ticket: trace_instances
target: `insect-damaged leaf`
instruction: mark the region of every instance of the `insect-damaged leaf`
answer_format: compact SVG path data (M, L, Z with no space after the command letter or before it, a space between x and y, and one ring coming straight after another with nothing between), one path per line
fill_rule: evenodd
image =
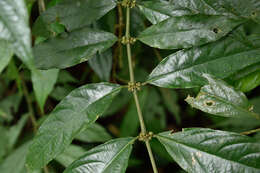
M135 138L130 137L128 138L120 138L113 140L111 140L90 150L77 160L72 163L65 171L64 173L93 173L91 172L100 173L124 173L128 164L129 157L132 150L132 146L135 140Z
M33 141L32 145L30 146L28 155L27 156L27 164L28 168L32 170L43 167L45 165L65 150L65 149L71 142L76 135L81 131L83 127L94 122L106 109L112 101L113 97L117 95L121 88L119 85L106 83L100 83L96 84L91 84L83 86L73 91L59 103L53 111L40 127L36 136Z
M223 81L211 78L209 75L202 75L208 80L209 84L202 87L199 93L196 98L190 97L189 95L186 100L191 106L201 110L208 113L220 116L229 117L239 118L254 117L260 119L260 116L252 111L253 107L252 106L248 101L245 95L240 91L236 90L232 87L228 85Z
M260 35L256 35L247 37L250 44L246 42L241 41L231 36L222 39L216 42L205 45L200 47L196 47L186 50L182 50L170 55L161 61L159 65L155 68L149 76L147 82L160 87L171 88L188 88L201 86L205 85L207 81L201 74L206 73L216 76L215 77L223 79L229 76L235 72L242 69L246 67L260 62Z
M184 131L172 134L171 132L164 132L155 136L165 147L168 152L177 163L185 170L190 173L207 173L211 172L224 173L230 172L239 173L260 173L260 147L259 143L256 139L235 133L215 130L202 128L192 128L188 129L184 129Z
M221 38L227 34L231 31L237 26L245 21L244 19L236 18L232 18L225 16L217 16L201 15L197 15L172 17L159 23L152 26L143 31L138 37L139 40L148 45L152 47L163 49L172 49L189 48L193 46L198 46L206 43L215 41Z
M108 12L113 9L116 5L116 0L72 0L74 1L68 0L63 0L63 1L52 7L46 10L37 20L35 24L33 29L37 35L43 36L47 36L52 34L53 29L51 28L55 25L60 24L64 25L70 31L87 26L91 24L103 16ZM40 33L39 30L43 30Z
M27 13L27 9L25 5L24 0L1 0L0 3L0 39L2 39L8 41L12 46L15 53L29 68L34 69L34 65L32 52L31 47L31 40L29 24L29 18Z
M69 67L80 63L86 61L94 56L98 52L104 51L113 45L117 39L112 33L110 33L94 29L88 28L81 28L83 29L75 30L70 33L64 33L54 38L51 38L44 42L35 46L34 49L34 53L36 60L36 66L40 69L47 69L58 68L60 69Z

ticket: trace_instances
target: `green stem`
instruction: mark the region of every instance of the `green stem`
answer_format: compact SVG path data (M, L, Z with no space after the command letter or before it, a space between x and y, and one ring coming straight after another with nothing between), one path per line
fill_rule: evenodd
M139 102L138 96L135 90L133 93L136 106L138 115L141 128L141 133L146 134L146 129L142 113ZM135 82L133 68L132 61L131 48L130 43L127 43L127 53L129 69L130 77L130 82L134 83ZM158 173L158 172L154 158L152 152L151 147L149 141L147 141L145 142L146 146L149 156L152 166L154 173ZM130 9L128 6L126 9L126 32L125 36L128 40L130 37Z
M259 132L260 132L260 128L252 130L249 131L243 132L240 134L247 135L254 133Z
M38 127L34 112L31 99L29 94L28 89L26 85L24 80L23 79L22 75L19 75L20 80L22 85L23 92L25 97L26 102L27 102L28 109L32 123L33 127L34 133L36 133Z

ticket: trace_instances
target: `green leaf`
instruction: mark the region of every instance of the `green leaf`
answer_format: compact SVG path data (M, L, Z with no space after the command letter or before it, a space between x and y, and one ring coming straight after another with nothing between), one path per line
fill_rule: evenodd
M119 85L107 83L100 83L96 84L92 84L86 85L76 89L73 91L59 103L49 116L43 123L40 127L35 138L34 139L27 156L27 164L29 169L34 170L38 168L41 168L64 151L66 147L70 144L73 139L86 125L91 124L104 112L112 101L115 95L117 95L121 88Z
M0 144L0 163L1 163L3 158L6 154L8 151L8 143L5 141L8 141L8 135L7 137L8 132L7 128L4 128L6 127L0 125L0 139L1 137Z
M160 87L173 88L188 88L202 86L206 84L206 80L202 76L203 73L207 73L215 76L222 79L227 77L235 72L244 68L250 65L260 62L260 36L258 35L248 37L248 40L250 40L251 44L246 44L245 42L241 42L231 36L220 40L216 42L205 45L200 47L196 47L186 50L182 50L170 55L161 61L160 63L153 71L149 76L147 82Z
M26 123L28 119L29 115L30 114L24 114L17 123L16 125L10 127L7 134L8 138L8 148L11 150L14 146L16 143L18 139L20 134L21 134L22 130Z
M0 40L0 75L1 73L8 64L10 61L13 55L13 51L8 42L4 40Z
M260 22L260 15L259 11L260 9L260 5L258 0L246 0L248 1L240 0L217 0L219 1L211 0L206 0L208 1L202 0L171 0L171 3L175 6L183 8L188 9L196 13L212 15L220 15L233 16L237 16L249 19L251 19L257 22Z
M110 77L110 75L112 68L112 59L113 59L112 55L112 51L113 50L109 49L108 50L102 53L98 53L92 58L88 61L91 68L94 70L101 80L108 81L109 81Z
M138 3L138 6L140 10L145 16L152 24L156 24L171 17L187 15L195 14L192 11L186 8L179 7L167 1L146 1Z
M113 45L117 39L112 33L101 31L95 29L85 28L81 28L83 29L75 30L70 33L64 33L54 38L49 39L43 43L39 44L34 47L34 52L36 60L36 65L39 69L66 68L80 63L88 60L88 59L93 57L96 53L104 51Z
M29 24L29 17L28 17L26 5L25 6L24 0L1 0L0 3L0 26L1 30L0 35L0 39L3 39L8 41L12 46L15 53L29 68L34 69L34 65L32 52L31 47L31 40Z
M231 18L224 16L219 16L197 15L190 16L184 16L172 17L150 27L145 30L139 35L138 39L144 43L152 47L163 49L172 49L189 48L193 46L198 46L207 43L215 41L221 38L226 35L231 31L237 26L246 21L243 19Z
M42 28L43 32L42 30L39 34L42 36L47 36L51 34L52 28L51 29L52 24L57 23L57 22L63 25L70 31L87 26L91 24L103 16L108 12L113 9L116 5L116 1L114 0L72 0L74 1L68 0L63 0L63 1L52 7L46 10L36 21L34 28L34 30L36 30L35 28Z
M250 173L258 173L260 170L260 164L259 166L260 158L260 147L259 143L253 138L245 136L235 133L228 132L209 129L197 128L192 128L188 129L184 129L184 131L172 134L171 132L164 132L155 136L165 147L168 152L171 156L182 168L188 172L193 173L204 173L213 172L224 173L228 172L243 173L247 172Z
M120 138L106 142L106 143L98 146L90 150L86 153L80 158L74 162L66 169L64 173L77 173L86 172L107 173L124 173L127 167L130 154L132 150L132 146L136 138L128 137L130 138Z
M87 151L81 147L74 145L70 145L65 151L56 158L54 159L63 165L64 167L68 167L70 164L81 156Z
M22 146L15 150L0 164L0 168L1 172L6 173L20 173L24 171L25 169L25 165L26 155L28 148L30 144L30 142L28 142L22 145Z
M212 78L208 75L202 75L208 80L209 84L202 87L199 93L196 98L190 97L189 95L186 100L191 106L201 110L205 112L219 116L228 117L239 118L254 117L260 119L260 116L252 111L252 106L248 101L245 95L240 91L236 90L232 87L228 85L223 81L214 79Z
M59 70L57 69L52 69L50 70L36 70L32 72L32 79L33 87L36 97L37 101L42 112L44 112L44 106L47 98L53 89L58 77Z
M94 123L85 127L75 138L75 139L80 141L89 143L92 142L105 142L113 138L112 137L108 132L107 132L105 128L100 125L96 123Z
M260 70L257 71L252 73L246 76L239 80L236 80L235 83L235 87L242 91L242 92L246 92L250 91L260 85Z

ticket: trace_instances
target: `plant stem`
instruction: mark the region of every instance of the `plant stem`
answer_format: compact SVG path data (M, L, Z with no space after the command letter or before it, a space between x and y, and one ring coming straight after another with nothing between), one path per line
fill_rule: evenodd
M34 133L36 133L38 127L34 112L31 99L29 94L28 89L26 85L24 80L23 79L22 75L19 75L20 80L22 85L23 91L25 98L25 99L27 103L28 109L32 123L33 127Z
M38 4L39 12L40 14L46 10L45 4L44 0L38 0Z
M142 113L139 102L138 96L135 90L133 93L136 106L138 115L141 128L141 133L146 134L146 129ZM133 67L132 62L131 48L130 43L127 43L127 53L129 69L130 77L130 82L134 83L135 82L134 75ZM149 140L145 141L146 146L149 156L152 166L154 173L158 173L158 171L156 165L151 148L149 141L147 141ZM130 7L127 7L126 10L126 32L125 37L128 39L130 39Z
M260 128L252 130L249 131L243 132L240 134L247 135L254 133L259 132L260 132Z

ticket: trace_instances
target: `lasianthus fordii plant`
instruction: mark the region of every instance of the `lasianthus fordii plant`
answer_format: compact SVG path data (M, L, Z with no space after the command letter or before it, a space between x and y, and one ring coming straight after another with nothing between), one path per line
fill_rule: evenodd
M0 173L61 173L95 173L152 172L227 173L260 173L260 94L259 90L260 80L260 0L100 0L0 0L0 138Z

